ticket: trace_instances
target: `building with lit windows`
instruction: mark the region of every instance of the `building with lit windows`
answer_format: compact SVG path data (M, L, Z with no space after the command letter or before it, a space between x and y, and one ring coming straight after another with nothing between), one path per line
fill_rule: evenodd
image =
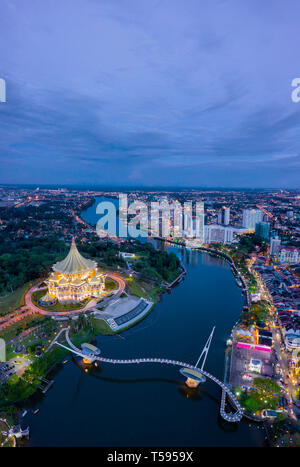
M294 330L292 329L286 332L285 333L285 344L287 349L289 350L300 349L300 330Z
M230 208L225 206L223 206L218 212L218 224L223 225L229 225L230 221Z
M48 290L45 296L40 299L40 304L46 306L50 306L58 300L61 303L77 303L89 298L102 296L105 285L105 276L99 270L95 261L85 258L80 254L73 239L69 253L65 259L54 264L53 271L46 282L48 286Z
M266 222L257 222L255 226L255 233L260 239L264 240L268 240L269 238L270 224Z
M211 224L209 225L205 225L205 229L204 242L208 244L212 243L216 243L229 244L233 242L234 238L235 229L231 227L227 226L223 226L215 224Z
M263 220L263 213L261 210L257 209L244 209L243 212L243 227L250 229L255 229L255 225Z
M289 264L298 263L299 261L299 252L297 248L295 247L291 247L280 246L278 249L277 258L280 263Z
M272 237L270 241L270 255L272 256L276 256L278 252L279 246L280 248L281 241L279 237L277 236L273 237Z

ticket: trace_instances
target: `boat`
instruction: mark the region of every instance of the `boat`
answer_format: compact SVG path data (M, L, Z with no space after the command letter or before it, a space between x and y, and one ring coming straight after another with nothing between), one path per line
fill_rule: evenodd
M40 410L41 409L36 409L33 413L34 415L38 413Z
M65 364L69 361L67 360L63 361L63 364Z
M23 415L21 415L23 419L27 413L27 410L25 409L22 414Z

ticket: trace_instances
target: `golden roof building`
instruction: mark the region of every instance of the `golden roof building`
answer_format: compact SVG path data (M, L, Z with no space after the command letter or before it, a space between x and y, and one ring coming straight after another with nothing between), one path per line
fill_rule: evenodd
M105 281L105 276L99 270L95 261L85 258L80 254L73 239L69 253L65 259L54 264L53 271L47 281L48 287L48 291L45 297L40 300L40 305L50 303L49 299L57 300L61 303L77 303L89 298L95 297L99 297L104 293Z

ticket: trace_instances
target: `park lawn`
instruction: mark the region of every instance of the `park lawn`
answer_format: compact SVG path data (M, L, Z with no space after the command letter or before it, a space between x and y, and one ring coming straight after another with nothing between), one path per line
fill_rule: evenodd
M101 319L91 318L91 322L92 324L96 335L100 334L105 335L113 335L114 333L114 332L106 322L105 320Z
M151 299L154 303L157 303L159 300L160 296L165 290L165 288L164 287L156 286L149 290L148 289L148 294Z
M151 299L150 300L156 303L158 300L160 295L164 290L164 288L159 286L154 285L150 283L134 278L126 278L126 280L130 293L131 294L141 298Z
M87 328L81 329L81 330L75 333L70 332L70 338L72 342L76 347L80 347L80 346L83 342L87 342L93 338L94 336L93 330L89 327Z
M31 281L33 282L28 282L21 287L6 296L0 296L0 316L4 315L15 310L15 309L19 308L25 304L25 294L30 287L37 281Z
M30 316L27 316L24 318L15 323L11 324L10 326L0 332L0 337L6 341L8 341L22 333L24 331L31 327L33 327L41 323L47 319L45 316L39 315L34 315Z
M62 304L57 301L54 305L48 307L44 307L39 304L39 300L46 294L46 290L45 289L43 290L39 290L35 291L32 295L32 300L35 305L42 309L46 311L51 311L62 312L75 310L83 308L87 303L88 303L89 299L87 299L83 302L78 303Z
M105 290L113 290L117 288L117 283L113 280L109 278L108 277L105 281Z

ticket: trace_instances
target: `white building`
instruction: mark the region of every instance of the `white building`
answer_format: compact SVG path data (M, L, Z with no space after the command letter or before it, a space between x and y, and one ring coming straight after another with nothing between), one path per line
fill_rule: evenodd
M272 256L276 256L278 252L278 249L281 243L281 241L279 237L277 235L276 237L272 237L270 241L270 255Z
M261 210L257 209L244 209L243 212L243 227L250 229L255 229L255 225L263 220L263 213Z
M135 254L134 253L124 252L119 251L119 257L122 257L123 259L130 258L135 258Z
M299 252L297 248L295 247L290 247L280 246L282 247L278 247L278 249L277 258L280 263L285 263L290 264L299 262Z
M213 224L209 225L205 225L204 232L204 243L220 243L224 244L233 242L235 229L231 227L224 226Z
M299 349L300 347L300 330L295 330L297 331L291 330L290 330L285 333L285 344L287 349L290 350Z
M183 237L190 239L197 239L197 244L202 245L204 242L204 202L196 202L196 216L192 216L192 210L188 208L185 203L184 212L184 220L183 233Z
M262 367L262 361L258 359L251 359L249 365L249 371L259 373L261 373Z

